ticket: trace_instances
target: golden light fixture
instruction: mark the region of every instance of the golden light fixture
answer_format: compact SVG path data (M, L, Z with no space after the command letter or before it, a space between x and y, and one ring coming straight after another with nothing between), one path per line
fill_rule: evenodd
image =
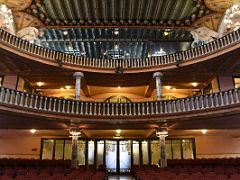
M171 89L171 86L165 86L166 89L169 90Z
M207 133L207 129L203 129L201 130L202 134L206 134Z
M118 129L117 128L116 133L120 134L121 133L121 129Z
M121 89L121 87L119 86L116 88Z
M72 87L70 85L66 85L65 87L66 89L70 89Z
M33 134L37 133L36 132L36 129L32 129L29 131Z
M41 85L42 87L44 83L42 82L37 82L37 84L36 82L37 86L41 87Z
M63 89L65 88L60 88L61 91L65 90Z
M192 85L194 87L195 87L199 84L197 82L193 82Z
M171 89L174 91L177 89L175 88Z

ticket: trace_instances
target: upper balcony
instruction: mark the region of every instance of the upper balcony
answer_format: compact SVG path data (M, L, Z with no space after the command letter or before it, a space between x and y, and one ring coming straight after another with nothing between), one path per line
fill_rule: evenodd
M52 120L69 120L84 123L122 124L141 123L168 123L181 122L189 120L200 119L205 120L209 118L212 119L228 115L232 116L240 113L240 93L239 89L235 89L222 92L192 97L173 100L129 103L112 103L79 101L56 98L26 93L1 87L0 92L0 110L3 112L10 112L13 116L19 114L22 116L28 116L36 118L46 118Z
M11 52L26 59L39 62L50 65L57 66L73 70L93 72L112 73L120 72L129 73L148 72L162 70L172 69L189 65L215 58L216 59L223 54L231 52L237 50L240 46L240 31L238 30L228 34L220 39L217 39L211 42L198 47L187 50L174 53L167 55L155 57L140 58L118 59L110 59L87 57L72 55L44 48L28 42L21 39L2 30L0 30L0 49Z

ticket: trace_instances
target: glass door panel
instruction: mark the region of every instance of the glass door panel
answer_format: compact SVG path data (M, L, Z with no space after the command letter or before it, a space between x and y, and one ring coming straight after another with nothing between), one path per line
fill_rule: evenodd
M98 141L97 142L97 168L99 165L103 165L103 161L104 151L104 141L102 140Z
M120 141L119 144L119 152L120 158L119 156L120 168L120 172L130 172L131 168L131 141L129 140L125 140L127 141Z
M70 160L72 157L72 141L70 140L65 140L64 153L64 160Z
M182 142L183 155L183 159L194 159L193 150L193 148L192 139L183 139Z
M95 148L94 141L88 141L88 164L90 165L94 164L94 150Z
M85 158L86 146L85 141L81 140L79 141L78 142L78 155L79 165L85 165Z
M64 140L56 140L55 143L55 159L58 160L63 159L63 154Z
M148 142L146 141L142 141L142 159L143 165L148 165L149 161L148 145Z
M54 141L55 140L44 140L43 144L42 155L42 159L51 159L52 161L53 157L54 142Z
M173 159L172 155L172 151L171 140L167 140L165 141L166 143L166 155L167 159Z
M173 155L173 159L182 159L181 150L181 140L172 140Z
M109 172L117 172L117 141L106 140L106 150L105 154L107 155L105 155L106 161L106 167Z
M151 152L152 162L151 160L152 165L158 165L160 159L160 155L161 151L160 144L159 140L155 140L151 141Z
M139 141L133 141L133 146L132 144L133 150L133 165L139 165L140 164L139 157Z

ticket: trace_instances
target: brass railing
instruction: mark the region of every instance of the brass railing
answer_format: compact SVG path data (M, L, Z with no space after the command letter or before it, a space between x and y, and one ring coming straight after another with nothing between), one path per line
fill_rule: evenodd
M149 116L154 115L169 114L189 112L193 111L211 109L219 107L226 107L226 108L230 105L235 105L240 103L240 93L239 89L235 89L222 92L180 99L163 101L141 102L124 103L92 102L79 101L56 98L27 93L9 89L1 87L0 92L0 104L6 104L18 107L22 107L26 108L33 109L50 112L69 114L75 115L96 116L138 116Z
M210 53L221 50L228 46L239 43L240 41L240 31L238 30L231 33L221 38L215 40L211 42L195 48L163 56L156 57L152 57L140 59L101 59L84 57L72 55L52 50L38 46L27 41L21 39L3 30L0 30L0 41L13 47L18 49L20 51L31 54L38 57L46 59L50 61L66 64L70 64L79 66L84 67L102 69L115 69L119 67L126 69L137 69L142 68L161 67L162 65L166 65L177 64L186 61L193 60L199 57L204 56Z

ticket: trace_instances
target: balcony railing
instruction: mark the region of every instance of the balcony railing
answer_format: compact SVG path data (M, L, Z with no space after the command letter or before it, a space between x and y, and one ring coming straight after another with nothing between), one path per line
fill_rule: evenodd
M240 93L239 89L235 89L217 93L198 96L187 98L172 100L163 101L145 102L121 103L90 102L77 101L50 97L34 94L30 94L18 91L5 88L2 87L0 90L0 104L7 104L13 106L44 111L51 112L69 114L82 116L113 116L111 117L120 116L128 117L137 116L148 116L165 114L168 115L176 113L182 113L200 110L204 110L216 108L221 107L227 107L231 105L236 105L240 104Z
M214 52L216 52L234 44L238 44L240 41L240 30L235 31L221 38L215 40L211 42L195 48L163 56L146 58L142 59L127 59L123 60L115 59L100 59L84 57L77 56L64 53L44 48L28 42L17 37L5 31L0 30L0 41L13 47L23 52L32 54L34 56L38 56L39 58L47 60L64 64L68 64L75 65L87 68L102 69L115 69L119 67L126 69L136 69L145 68L158 67L177 64L186 61L193 60L200 57L205 56Z

